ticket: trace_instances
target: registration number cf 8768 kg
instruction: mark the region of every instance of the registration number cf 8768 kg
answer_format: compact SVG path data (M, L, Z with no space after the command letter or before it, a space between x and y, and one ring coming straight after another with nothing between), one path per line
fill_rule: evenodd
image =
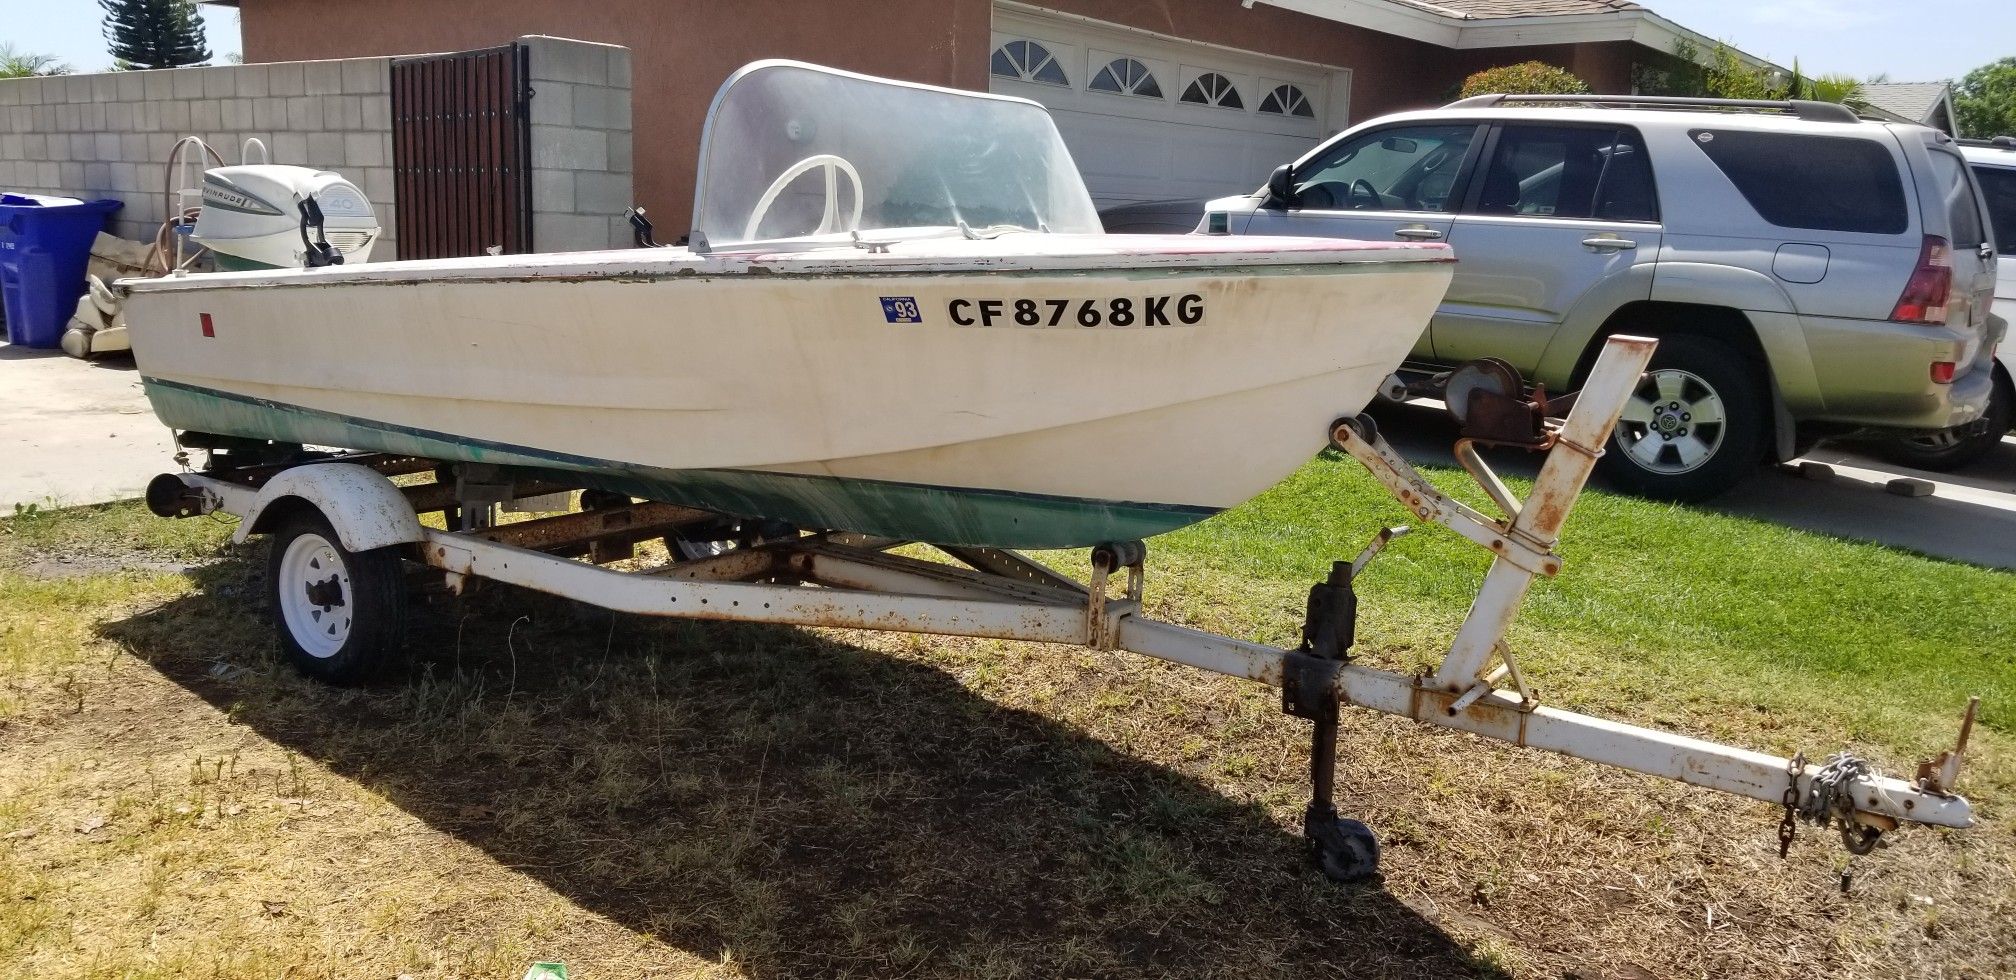
M1205 314L1204 297L1195 293L1176 296L1119 297L1107 299L952 299L947 304L947 317L958 326L1087 327L1158 327L1201 324Z

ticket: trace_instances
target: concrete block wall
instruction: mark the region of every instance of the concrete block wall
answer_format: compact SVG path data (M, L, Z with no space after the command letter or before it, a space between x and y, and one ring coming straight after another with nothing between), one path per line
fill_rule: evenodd
M388 58L361 58L0 80L0 189L86 198L117 198L126 205L115 217L114 233L134 240L150 241L168 212L166 160L175 142L184 135L202 136L230 165L240 162L240 146L248 136L263 140L274 162L337 170L359 184L372 201L386 234L373 251L374 260L395 259L397 206L393 191Z
M272 162L334 170L357 182L372 202L384 231L372 259L382 262L398 258L390 86L390 57L374 57L0 80L0 190L124 201L111 230L121 237L150 242L169 212L167 186L193 186L206 163L198 162L186 184L167 172L166 161L178 138L192 134L205 140L230 164L239 163L243 140L255 136L266 144ZM628 247L634 242L623 213L632 203L631 52L622 47L534 35L526 38L532 98L529 108L534 249L542 252Z
M526 36L519 41L527 47L532 95L529 105L534 249L545 252L631 247L635 242L623 211L633 204L631 51L625 47L544 36Z

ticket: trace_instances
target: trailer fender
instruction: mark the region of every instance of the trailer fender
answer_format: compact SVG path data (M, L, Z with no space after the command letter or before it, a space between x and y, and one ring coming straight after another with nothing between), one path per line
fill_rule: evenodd
M397 487L384 476L364 466L351 463L310 464L285 470L271 479L260 490L233 535L234 542L242 542L251 534L273 532L286 501L296 501L314 508L328 520L346 550L357 552L423 540L424 531L415 513Z

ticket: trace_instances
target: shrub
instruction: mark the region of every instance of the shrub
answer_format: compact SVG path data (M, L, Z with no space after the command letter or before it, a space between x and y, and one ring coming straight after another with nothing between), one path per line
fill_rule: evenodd
M1537 61L1488 69L1469 75L1460 92L1460 97L1497 93L1510 94L1588 94L1591 90L1586 82L1566 70Z

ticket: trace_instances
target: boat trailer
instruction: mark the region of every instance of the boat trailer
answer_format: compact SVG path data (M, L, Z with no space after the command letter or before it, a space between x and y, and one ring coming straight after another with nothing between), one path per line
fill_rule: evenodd
M1138 540L1094 547L1089 582L1080 583L1018 553L986 547L933 546L956 564L889 553L906 542L835 531L813 532L740 524L719 514L585 490L578 513L493 524L494 505L580 488L561 475L363 453L163 475L148 489L149 506L166 517L226 512L242 519L233 537L277 533L269 582L283 643L306 653L294 662L335 681L368 663L335 660L363 640L396 649L406 571L425 565L453 593L487 579L631 614L1010 639L1127 651L1278 687L1284 712L1313 721L1312 796L1303 820L1312 858L1327 877L1349 882L1375 873L1380 852L1370 829L1337 813L1333 793L1338 716L1346 704L1784 806L1777 833L1782 857L1800 820L1837 827L1851 852L1866 853L1902 822L1964 829L1973 823L1969 803L1954 790L1977 704L1969 702L1955 748L1923 763L1910 781L1877 774L1865 761L1842 752L1821 766L1540 705L1504 637L1535 576L1559 573L1558 535L1657 343L1648 338L1609 337L1580 393L1550 401L1500 364L1470 366L1427 383L1464 425L1455 455L1501 513L1492 516L1446 496L1400 457L1366 415L1333 424L1330 444L1363 465L1419 522L1440 524L1494 554L1490 568L1440 667L1417 676L1376 669L1354 661L1358 578L1404 527L1387 528L1311 588L1299 646L1285 650L1156 621L1143 614L1145 548ZM1547 452L1532 492L1521 502L1476 452L1479 446L1514 446ZM636 543L663 538L671 562L630 572L602 566L632 557ZM390 477L431 471L437 482L397 486ZM439 512L458 530L425 528L418 515ZM694 545L724 538L721 528L737 528L733 544Z

